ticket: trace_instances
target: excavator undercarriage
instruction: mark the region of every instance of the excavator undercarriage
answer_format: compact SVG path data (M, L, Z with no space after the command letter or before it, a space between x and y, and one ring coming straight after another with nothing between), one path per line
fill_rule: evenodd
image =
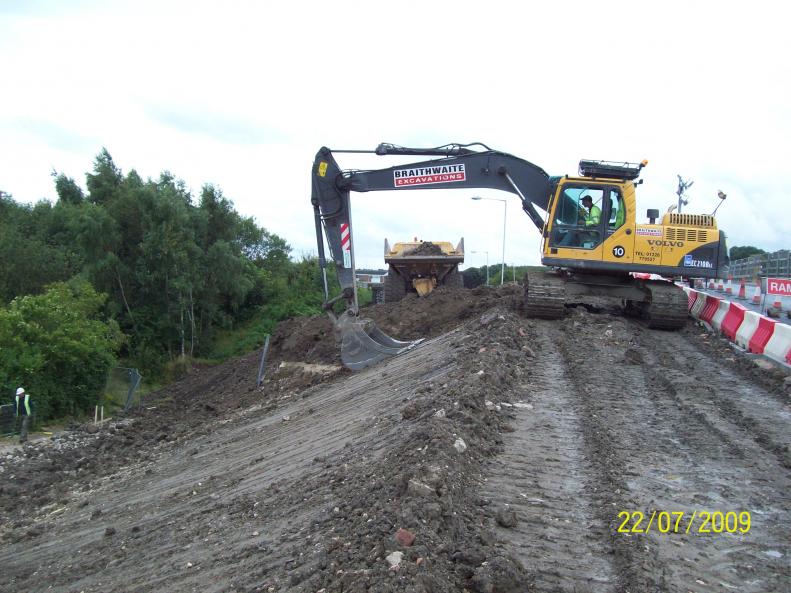
M643 318L650 328L673 330L683 328L687 318L687 295L672 283L662 280L641 279L625 276L591 275L577 273L567 270L527 271L524 280L524 312L529 318L558 319L565 315L567 305L585 303L584 297L596 296L621 298L626 314Z

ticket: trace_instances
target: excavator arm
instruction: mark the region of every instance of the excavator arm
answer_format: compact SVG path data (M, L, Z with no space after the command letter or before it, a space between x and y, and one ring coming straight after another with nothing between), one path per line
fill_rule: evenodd
M523 209L539 230L543 231L544 221L534 206L546 209L550 199L551 183L549 175L541 168L529 162L506 153L495 151L481 145L486 150L474 151L468 147L456 144L438 148L423 149L398 147L390 144L380 144L375 151L352 151L357 152L370 152L380 155L406 155L439 156L439 158L377 170L341 171L333 155L333 151L325 147L320 149L315 158L312 175L312 196L321 269L326 267L322 234L326 237L348 308L357 313L353 292L354 282L353 251L349 192L421 190L430 189L474 189L481 188L498 189L516 194L521 200Z
M380 144L375 151L334 151L322 146L315 158L312 171L312 200L320 266L322 270L326 310L340 332L342 361L351 369L360 369L412 347L416 343L396 341L382 332L370 321L358 319L359 310L356 294L354 252L350 203L350 191L360 192L392 190L397 191L428 189L498 189L516 194L520 198L523 209L539 230L543 232L544 222L534 206L546 210L550 201L552 185L549 175L538 166L509 154L492 150L484 145L450 145L429 149L399 147L391 144ZM382 155L399 155L434 156L438 158L377 170L341 171L332 152L364 152ZM330 300L326 272L325 237L342 291L340 296ZM339 300L345 300L345 312L337 318L332 311L333 304ZM472 150L470 146L480 146L483 150Z

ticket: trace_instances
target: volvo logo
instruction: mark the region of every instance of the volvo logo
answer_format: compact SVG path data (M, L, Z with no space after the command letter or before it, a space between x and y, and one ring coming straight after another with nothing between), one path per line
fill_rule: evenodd
M681 241L654 240L649 239L647 241L649 245L667 247L680 247L678 248L684 247L684 243Z

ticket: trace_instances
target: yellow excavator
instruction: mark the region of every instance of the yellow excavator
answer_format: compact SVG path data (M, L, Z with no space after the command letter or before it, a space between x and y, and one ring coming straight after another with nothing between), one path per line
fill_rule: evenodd
M324 272L325 308L340 332L342 362L351 369L360 369L416 346L416 342L399 341L385 334L370 321L359 317L354 278L354 261L349 192L490 188L517 194L524 211L542 235L542 270L527 272L524 281L524 313L530 317L554 319L564 316L566 304L580 302L585 295L619 297L627 314L644 317L649 327L672 330L682 328L688 318L686 293L670 281L651 279L655 275L711 278L722 277L722 269L728 262L725 233L719 230L713 215L666 213L659 222L659 210L647 210L648 222L637 222L635 186L645 163L581 160L577 176L550 176L541 168L525 160L478 143L464 145L451 144L435 148L409 148L382 143L373 151L343 151L320 148L312 166L312 197L320 266ZM381 155L413 155L437 158L376 170L341 170L332 154L342 152L366 152ZM325 236L342 290L339 296L330 300L326 278ZM336 301L345 300L346 310L339 316L331 311ZM547 213L542 218L536 207Z

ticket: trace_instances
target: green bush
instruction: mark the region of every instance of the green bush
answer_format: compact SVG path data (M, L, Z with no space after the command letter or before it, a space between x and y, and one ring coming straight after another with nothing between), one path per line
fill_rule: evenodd
M100 401L108 370L115 362L115 355L124 339L114 321L103 320L102 312L106 296L97 293L87 282L74 280L69 282L51 285L43 295L16 297L7 308L0 308L0 385L3 393L13 393L15 388L21 385L30 393L38 418L42 420L87 412Z

